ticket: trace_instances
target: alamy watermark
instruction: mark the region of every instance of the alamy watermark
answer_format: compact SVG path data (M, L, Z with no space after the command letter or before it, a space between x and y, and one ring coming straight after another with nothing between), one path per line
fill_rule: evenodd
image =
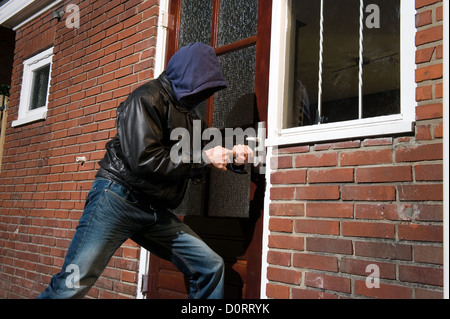
M66 277L66 279L65 283L67 288L71 289L75 289L80 288L80 282L79 284L80 276L80 270L78 265L74 264L69 264L66 268L65 272L70 274Z
M366 267L366 273L369 273L369 276L366 277L366 287L370 289L376 288L380 288L380 269L378 265L374 264L371 264Z
M67 28L72 29L76 29L80 28L80 9L78 5L74 4L68 4L63 11L63 9L61 9L53 12L53 17L58 19L59 22L67 12L69 14L65 19L65 24Z
M179 141L170 149L170 157L172 162L176 164L185 163L201 164L202 163L211 164L210 160L206 155L204 151L220 146L224 143L225 149L232 150L235 145L247 145L253 152L253 156L248 159L248 163L258 167L261 174L265 174L266 150L265 144L266 134L265 124L262 122L259 123L257 128L250 127L244 130L241 128L225 128L224 133L224 137L222 131L216 128L208 128L202 132L202 124L200 120L194 120L192 134L185 128L176 128L171 132L170 139L173 141ZM233 163L233 157L229 157L228 163ZM204 142L208 142L207 144L203 146Z

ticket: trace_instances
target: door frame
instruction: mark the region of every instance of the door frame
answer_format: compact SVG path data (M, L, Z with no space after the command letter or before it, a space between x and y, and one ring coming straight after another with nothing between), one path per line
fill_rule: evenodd
M272 0L259 0L257 35L248 43L239 43L237 44L249 45L256 44L255 94L257 102L259 115L260 115L260 121L267 123L269 90L270 55L271 39L272 4ZM178 50L178 32L169 32L169 29L174 29L178 27L180 11L173 9L181 7L178 5L170 6L171 1L177 4L182 0L160 0L154 76L156 78L165 70L167 63L172 55ZM266 242L264 234L264 230L266 217L264 212L268 212L266 203L267 195L265 192L261 205L262 205L261 214L254 225L255 229L249 246L246 250L250 251L248 269L252 269L251 273L247 275L247 280L256 287L246 298L259 299L265 291L265 273L263 257L266 256L266 250L262 244ZM137 299L146 299L147 285L152 256L150 252L141 247L137 292ZM216 48L217 55L235 50L232 45ZM220 0L213 0L216 7ZM218 33L213 30L213 38ZM215 15L212 19L219 19ZM206 121L211 122L212 118ZM265 178L268 178L267 173Z

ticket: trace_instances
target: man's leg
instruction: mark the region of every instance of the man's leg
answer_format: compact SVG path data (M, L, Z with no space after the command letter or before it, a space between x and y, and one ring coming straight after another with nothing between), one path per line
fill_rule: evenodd
M104 270L115 251L121 246L124 241L143 228L143 225L151 224L154 220L154 214L142 210L142 207L131 199L128 191L119 185L105 179L100 178L95 181L87 198L85 208L66 256L64 264L60 273L54 276L46 290L37 297L41 299L59 299L80 298L84 297Z
M160 257L173 262L181 272L190 278L190 287L189 298L194 299L222 299L224 287L224 260L217 254L186 225L179 220L175 215L167 211L156 213L157 221L146 230L131 238L140 245L151 252Z

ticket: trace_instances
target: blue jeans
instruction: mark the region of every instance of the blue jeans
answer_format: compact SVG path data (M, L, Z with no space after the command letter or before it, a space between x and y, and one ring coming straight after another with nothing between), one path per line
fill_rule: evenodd
M58 299L81 298L86 295L89 290L100 276L115 252L126 240L130 238L159 257L172 261L182 273L190 278L190 286L189 297L199 299L223 299L224 275L224 260L207 246L187 225L183 223L173 214L166 210L154 210L141 204L127 189L109 180L102 178L96 178L86 200L85 208L65 258L61 272L53 276L48 287L39 295L37 299Z

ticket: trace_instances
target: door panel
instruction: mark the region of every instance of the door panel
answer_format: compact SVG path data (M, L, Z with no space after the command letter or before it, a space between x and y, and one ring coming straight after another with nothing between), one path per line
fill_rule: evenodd
M200 112L205 118L209 125L220 129L241 127L244 131L248 127L257 128L258 122L266 122L268 86L271 8L271 0L172 0L170 4L170 13L175 22L168 35L167 62L178 49L191 42L203 42L214 47L222 66L224 75L229 83L229 88L220 92L199 107ZM252 165L247 165L248 174L243 176L228 172L211 171L205 184L195 185L190 184L184 201L175 212L188 225L214 250L224 258L226 264L225 277L225 297L230 299L251 298L259 298L261 263L262 222L265 182L264 175L259 174L259 170L252 169ZM148 298L187 298L188 281L170 264L152 255L150 261Z

